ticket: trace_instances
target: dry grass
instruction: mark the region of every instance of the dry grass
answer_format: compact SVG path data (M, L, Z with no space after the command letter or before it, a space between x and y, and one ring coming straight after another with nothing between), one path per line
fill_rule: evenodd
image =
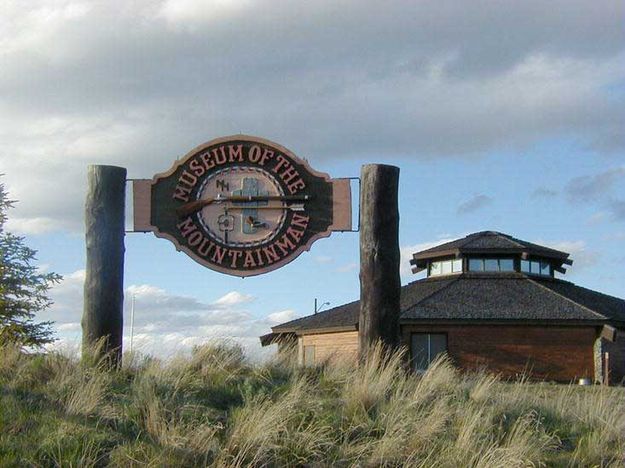
M99 365L82 366L74 359L56 354L28 356L13 348L1 348L0 371L0 465L46 466L376 466L418 466L427 467L622 466L625 449L625 391L621 388L565 386L525 382L505 383L484 372L471 375L460 374L447 359L439 359L421 377L405 371L402 353L389 353L377 346L360 367L336 359L314 368L299 368L290 357L281 356L263 365L249 365L239 347L230 344L214 343L195 350L190 357L179 356L168 361L134 355L114 373Z

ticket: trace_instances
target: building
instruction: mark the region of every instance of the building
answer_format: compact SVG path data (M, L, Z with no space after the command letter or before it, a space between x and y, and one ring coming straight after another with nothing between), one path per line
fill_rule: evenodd
M584 288L555 277L555 272L566 273L565 267L573 263L567 253L517 239L503 233L487 231L478 233L413 254L413 272L426 271L427 277L402 287L400 329L403 344L408 347L411 366L417 371L425 370L439 353L445 352L460 369L471 370L485 368L509 379L524 373L536 379L567 382L580 378L590 378L600 382L621 383L625 376L625 300ZM299 359L302 364L318 363L337 355L355 357L358 349L358 325L359 305L358 301L275 326L270 334L261 337L261 344L297 342Z

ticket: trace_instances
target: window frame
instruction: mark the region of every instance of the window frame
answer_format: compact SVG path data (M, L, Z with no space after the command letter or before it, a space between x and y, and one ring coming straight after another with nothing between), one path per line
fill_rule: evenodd
M412 371L417 372L424 372L428 369L431 364L433 360L431 354L431 336L434 335L445 336L445 348L444 353L449 354L449 333L446 331L440 331L438 332L410 332L410 353L411 367ZM428 340L427 349L427 367L424 369L417 369L413 346L413 337L416 335L426 335Z
M462 258L457 258L453 257L455 258L450 258L431 260L428 262L427 273L427 277L436 277L454 275L463 273L464 269L464 263ZM432 266L437 263L439 267L436 273L433 273L433 269ZM461 268L458 270L453 269L458 266ZM445 271L446 267L450 269L450 271Z
M473 256L468 256L467 269L468 272L486 273L512 273L517 271L516 266L515 257L503 257L485 256L481 257ZM486 270L486 261L497 261L497 270ZM507 269L502 271L502 261L512 261L512 270ZM471 262L480 262L482 267L481 269L471 269Z
M521 259L519 265L519 272L528 275L543 277L554 277L553 271L554 272L553 266L551 262L547 260L541 259L529 258L531 259ZM533 265L537 265L538 272L533 272ZM549 269L547 273L543 273L545 266ZM528 266L528 270L524 270L524 264Z

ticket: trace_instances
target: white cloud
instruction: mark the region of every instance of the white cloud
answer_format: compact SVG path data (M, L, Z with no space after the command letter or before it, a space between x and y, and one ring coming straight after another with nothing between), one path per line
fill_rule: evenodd
M237 305L248 303L254 300L253 296L240 293L236 291L232 291L219 298L214 304L221 307L231 307Z
M623 147L619 123L625 118L624 106L608 91L623 79L622 62L625 50L617 1L502 2L472 7L435 2L424 8L414 2L331 1L299 2L236 0L123 1L33 0L28 2L5 0L0 25L0 96L0 161L12 197L21 201L14 211L13 227L25 233L81 229L87 164L98 163L128 166L130 177L149 177L168 168L173 158L211 137L242 132L268 136L315 160L359 156L393 157L472 156L490 151L524 148L541 140L573 135L580 144L606 152ZM392 116L393 125L380 125L380 116Z
M296 317L297 313L292 310L274 312L263 318L257 318L244 309L255 300L253 296L236 291L231 291L212 302L205 302L193 297L174 294L156 286L144 284L128 286L125 291L124 332L124 347L129 348L131 302L134 295L135 309L133 339L133 347L145 353L166 357L178 352L187 352L194 346L214 339L236 341L243 345L250 356L256 359L274 351L266 349L261 350L258 337L268 331L270 326ZM80 320L82 315L85 270L80 270L64 275L63 281L51 290L51 297L54 301L54 306L38 315L37 320L53 320L60 340L51 347L55 349L66 347L78 350L81 334Z
M357 270L359 266L357 263L347 263L337 268L336 271L340 273L348 273Z
M600 253L596 251L587 249L586 241L578 240L550 241L537 240L535 244L543 245L570 254L570 258L574 261L573 265L568 267L567 272L567 276L575 275L597 264L600 259Z
M12 217L7 220L6 225L7 231L20 235L42 234L55 231L61 230L64 228L68 227L63 221L46 217L36 217L28 218Z
M240 0L205 0L201 1L193 0L166 0L162 5L158 13L158 15L164 18L173 26L185 26L194 31L199 27L210 27L211 23L219 21L224 21L229 17L241 12L252 4L252 1Z
M59 331L63 332L72 331L70 332L79 331L81 328L81 324L77 322L73 322L75 323L66 323L60 324L56 327Z
M333 262L334 260L331 256L319 255L313 257L314 261L320 264L328 264Z
M289 309L280 311L269 314L266 318L268 323L272 325L275 325L293 320L299 317L296 311Z

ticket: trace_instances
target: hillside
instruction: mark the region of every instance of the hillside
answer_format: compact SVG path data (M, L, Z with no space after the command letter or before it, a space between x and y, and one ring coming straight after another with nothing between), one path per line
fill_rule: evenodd
M420 466L424 467L605 466L622 466L625 449L625 391L621 388L562 386L524 382L504 383L487 374L459 375L446 360L440 360L422 378L402 371L400 355L385 357L377 350L366 366L333 365L302 369L287 361L276 360L260 366L248 363L239 347L215 344L196 349L191 358L178 357L166 362L148 357L135 357L118 372L110 373L84 366L61 354L26 355L13 348L0 348L0 466L303 466Z

